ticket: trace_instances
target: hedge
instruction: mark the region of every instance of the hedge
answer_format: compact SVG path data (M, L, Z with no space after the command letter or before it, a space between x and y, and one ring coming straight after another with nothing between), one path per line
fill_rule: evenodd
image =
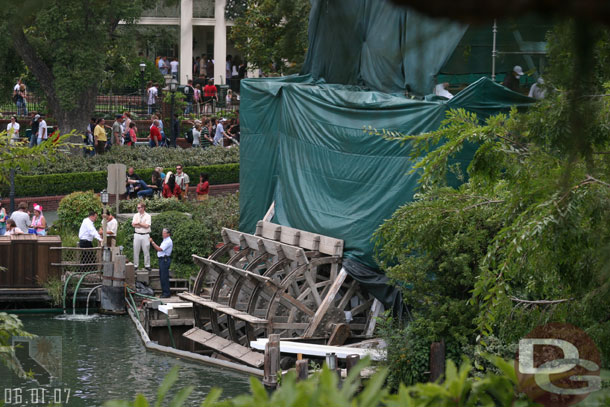
M90 172L36 175L15 175L15 193L16 197L59 195L69 194L76 191L85 191L89 190L100 191L107 187L107 171L102 171ZM209 181L211 185L239 183L239 163L225 164L203 166L185 167L184 171L190 176L192 186L199 182L199 174L204 172L209 174ZM149 181L154 170L150 168L135 171L143 180ZM9 196L9 185L1 185L0 190L0 195Z

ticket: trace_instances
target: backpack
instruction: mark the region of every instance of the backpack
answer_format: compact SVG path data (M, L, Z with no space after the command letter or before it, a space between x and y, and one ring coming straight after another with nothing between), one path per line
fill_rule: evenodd
M191 127L185 134L185 138L189 144L192 144L194 139L193 138L193 130Z
M183 91L186 97L186 101L188 102L192 102L193 100L193 91L194 89L189 85L188 85L184 87Z

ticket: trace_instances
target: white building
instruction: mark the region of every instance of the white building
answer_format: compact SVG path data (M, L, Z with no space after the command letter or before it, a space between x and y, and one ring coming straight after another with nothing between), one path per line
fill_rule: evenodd
M154 9L146 11L137 23L143 25L163 25L178 26L180 42L179 47L179 82L184 85L188 79L192 79L192 58L203 54L212 55L215 62L214 77L214 84L226 84L225 67L227 54L236 54L233 46L227 42L227 27L233 26L233 22L225 20L225 10L226 0L181 0L180 5L176 7L166 7L158 6Z

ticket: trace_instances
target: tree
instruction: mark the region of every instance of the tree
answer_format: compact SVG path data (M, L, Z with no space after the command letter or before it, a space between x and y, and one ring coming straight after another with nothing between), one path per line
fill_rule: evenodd
M144 9L155 4L154 0L137 0L133 1L121 0L80 0L25 0L17 7L10 1L3 2L0 14L2 21L2 29L8 31L15 54L21 58L29 70L34 75L46 97L49 110L58 123L61 133L67 133L74 129L84 129L94 108L100 82L104 77L108 60L113 54L109 50L122 47L125 39L116 35L119 23L132 23Z
M236 48L250 65L266 72L274 71L287 74L299 72L304 60L308 44L308 21L310 6L309 0L246 0L246 7L239 1L229 2L227 10L236 10L235 15L242 15L235 19L235 24L231 30L230 37L235 43Z
M485 120L463 110L451 110L440 129L427 134L406 135L389 132L380 133L412 144L412 157L420 174L420 192L414 201L399 209L377 232L378 262L403 290L414 319L410 328L416 339L425 338L428 342L445 339L449 345L462 345L462 351L474 347L492 352L491 343L504 345L517 342L533 328L548 322L568 322L585 330L601 349L603 366L610 366L610 320L606 312L610 305L609 255L610 231L607 221L610 217L610 97L610 71L606 65L610 54L610 29L564 21L549 33L549 69L545 74L547 97L523 113L500 114ZM452 159L467 145L478 145L465 177L459 168L450 165ZM449 174L465 181L458 187L448 187Z

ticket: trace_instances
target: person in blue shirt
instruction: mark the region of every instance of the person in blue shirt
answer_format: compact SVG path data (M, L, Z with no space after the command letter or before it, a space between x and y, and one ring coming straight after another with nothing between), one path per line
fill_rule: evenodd
M170 229L164 228L162 232L163 240L160 246L155 243L152 238L149 239L152 246L157 252L159 267L160 280L162 289L162 293L161 298L169 298L171 295L169 284L169 270L171 262L171 256L173 248L173 243L171 237Z

